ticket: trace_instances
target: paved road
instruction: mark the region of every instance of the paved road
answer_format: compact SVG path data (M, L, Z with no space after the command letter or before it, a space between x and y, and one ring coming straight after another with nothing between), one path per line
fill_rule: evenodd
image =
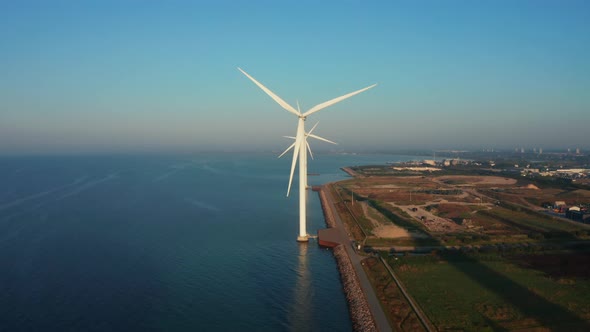
M325 190L327 205L332 210L338 232L338 240L345 248L355 270L364 294L367 298L367 300L378 330L383 332L392 330L388 320L372 287L360 262L366 257L357 254L352 247L352 244L345 229L344 225L334 205L334 200L332 196L331 190Z

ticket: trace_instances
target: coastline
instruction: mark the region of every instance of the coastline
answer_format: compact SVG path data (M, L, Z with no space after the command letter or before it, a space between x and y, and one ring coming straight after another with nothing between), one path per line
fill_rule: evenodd
M352 177L355 178L361 177L361 176L349 167L343 167L340 169Z
M362 290L353 266L347 253L342 244L332 249L340 273L342 284L348 303L351 316L353 331L378 331L366 297Z
M329 206L327 195L325 191L329 183L316 189L319 195L324 216L328 229L318 231L318 243L322 246L328 247L333 249L333 254L335 258L340 275L344 292L347 300L352 323L354 331L375 331L384 330L383 325L380 330L377 327L374 311L372 311L367 298L367 294L363 291L359 277L353 265L350 255L345 247L350 241L343 240L341 236L338 240L337 226L333 211ZM325 240L323 237L329 237ZM322 234L329 234L326 236Z

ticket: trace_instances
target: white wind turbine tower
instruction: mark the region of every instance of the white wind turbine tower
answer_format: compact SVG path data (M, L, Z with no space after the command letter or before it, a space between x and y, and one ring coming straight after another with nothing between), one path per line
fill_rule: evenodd
M303 242L308 241L308 235L306 231L306 196L307 174L307 161L306 155L307 143L304 125L305 121L308 116L325 108L333 105L339 102L376 86L376 84L367 87L347 94L316 105L307 111L302 113L294 108L255 79L240 68L237 68L283 108L298 117L298 124L294 144L286 150L293 148L294 151L287 194L289 196L292 181L295 167L297 162L297 157L299 157L299 200L300 223L298 241Z

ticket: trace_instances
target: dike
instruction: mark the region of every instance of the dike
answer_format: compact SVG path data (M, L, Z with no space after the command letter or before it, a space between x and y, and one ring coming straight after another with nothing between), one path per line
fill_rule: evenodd
M366 296L363 292L359 281L349 256L344 246L338 239L335 219L331 208L329 208L325 191L327 186L313 188L319 195L324 216L328 229L319 230L318 235L318 243L322 246L332 248L340 275L343 288L348 303L353 329L355 331L359 331L366 332L378 330L369 307Z

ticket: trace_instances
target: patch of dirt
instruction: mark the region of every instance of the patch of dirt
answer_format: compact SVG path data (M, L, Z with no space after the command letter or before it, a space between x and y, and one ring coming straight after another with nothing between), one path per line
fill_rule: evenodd
M485 185L513 185L517 183L517 180L515 179L493 176L451 176L442 176L435 179L446 183L453 184L463 184L468 185L472 184Z
M464 205L454 204L443 203L438 205L438 213L440 216L444 216L446 218L458 218L465 214L470 214L471 210L468 206Z
M400 227L393 224L385 224L371 217L367 210L370 209L365 202L362 202L362 207L364 216L371 221L374 227L372 231L373 235L377 237L384 238L402 238L413 237L415 234L409 232L405 229Z
M492 305L481 303L476 305L476 309L483 315L489 319L493 321L513 321L518 318L517 311L512 307L507 305L503 306Z
M402 228L398 227L394 225L389 225L391 226L380 226L376 228L373 229L373 234L378 237L385 238L403 238L412 237L415 235Z
M430 211L427 211L424 206L413 205L405 208L397 205L394 203L388 203L393 206L401 209L416 220L420 222L426 226L430 231L437 232L456 232L462 229L462 227L458 225L451 220L445 218L439 217Z
M387 189L391 189L406 188L393 184L384 184L382 185L375 185L371 188Z

